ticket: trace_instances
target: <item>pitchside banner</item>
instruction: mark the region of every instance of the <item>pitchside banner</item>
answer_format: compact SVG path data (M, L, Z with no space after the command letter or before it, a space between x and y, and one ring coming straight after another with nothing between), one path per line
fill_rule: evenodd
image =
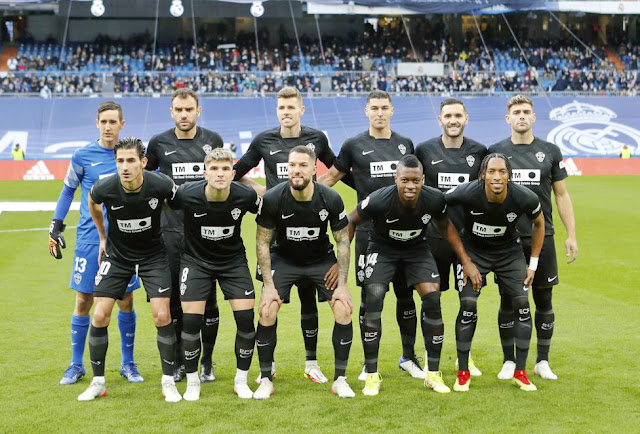
M548 98L533 98L537 117L534 127L535 135L558 145L566 158L587 157L618 157L622 147L626 144L634 156L640 156L640 98L628 97L603 97L581 98L552 97ZM0 159L10 160L12 147L18 142L29 160L68 160L75 149L99 137L95 124L97 106L104 99L92 98L64 98L47 100L36 98L0 98ZM199 124L220 133L227 146L234 145L238 159L245 152L254 136L261 131L278 125L275 112L276 98L205 98L200 100L203 108ZM368 120L364 114L365 98L306 98L303 124L325 131L336 155L344 140L368 129ZM441 97L397 97L392 100L396 111L392 119L392 128L402 134L412 138L415 144L441 134L437 118ZM123 107L126 124L120 136L132 135L140 137L146 143L155 134L174 127L169 110L170 98L121 98L117 100ZM507 98L497 97L464 98L470 119L464 135L488 145L510 136L510 129L504 118Z

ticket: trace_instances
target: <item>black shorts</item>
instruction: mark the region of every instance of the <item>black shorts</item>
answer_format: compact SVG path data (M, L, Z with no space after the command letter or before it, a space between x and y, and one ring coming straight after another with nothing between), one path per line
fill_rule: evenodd
M450 244L446 239L438 237L432 237L428 235L427 238L427 242L430 250L436 263L438 271L440 275L440 291L445 291L449 289L450 271L453 267L455 275L455 265L457 261L457 257Z
M314 283L310 281L303 281L296 285L298 289L299 298L300 296L301 300L307 292L317 292L318 302L324 302L330 300L325 298L325 296L318 288L317 290ZM262 274L259 265L256 265L256 280L262 282ZM312 295L315 301L315 294Z
M489 251L480 251L471 247L464 246L467 253L482 275L483 279L482 286L486 286L486 275L490 272L494 272L496 277L496 281L500 282L501 291L506 291L507 294L513 297L518 296L528 296L528 289L524 284L527 266L521 246L518 244L511 247ZM467 284L463 286L463 268L459 261L456 262L456 286L462 298L465 294L472 294L468 291L475 291L469 278Z
M326 255L326 258L308 265L301 265L290 262L284 259L275 253L271 253L271 265L273 281L280 297L284 303L289 303L291 288L294 285L298 285L299 291L306 287L310 290L317 290L319 302L331 300L333 296L333 290L326 289L324 279L327 272L337 261L333 253Z
M355 236L355 255L354 260L356 275L356 282L358 286L362 286L364 282L365 278L366 259L366 255L368 243L368 239L369 235L368 231L356 231Z
M215 282L218 281L224 296L225 300L234 299L255 299L255 292L247 262L246 257L239 257L225 264L210 265L206 266L201 262L193 259L186 254L181 261L180 284L180 301L203 301L210 298L211 292L215 292L216 288Z
M383 283L388 285L398 273L403 276L407 287L412 289L416 284L425 282L434 283L440 283L440 276L434 259L431 253L425 245L423 249L395 249L371 242L370 241L367 252L367 262L365 270L365 285L376 283Z
M107 297L117 299L122 299L126 291L128 285L133 275L137 274L140 278L147 293L147 298L169 298L172 293L168 259L165 252L161 252L139 263L125 262L119 261L103 256L101 265L95 277L94 293L94 297Z
M545 236L540 256L538 267L536 271L532 286L538 288L548 288L559 284L556 250L553 235ZM531 238L522 238L522 248L528 264L531 253Z

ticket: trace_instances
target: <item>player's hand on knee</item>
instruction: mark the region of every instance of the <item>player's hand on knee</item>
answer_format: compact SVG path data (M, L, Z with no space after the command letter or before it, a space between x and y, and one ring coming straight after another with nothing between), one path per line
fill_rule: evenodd
M62 233L67 225L64 225L62 220L57 219L53 219L53 220L50 226L49 235L49 251L52 256L57 259L61 259L62 257L61 249L67 248L64 237Z
M325 287L330 290L334 290L337 289L339 272L338 268L338 264L336 263L328 270L324 277Z
M482 287L482 276L481 274L473 262L469 261L463 265L463 271L464 275L463 280L463 285L467 285L467 280L470 279L474 290L480 291Z
M524 285L528 287L530 287L533 282L535 275L535 271L530 269L531 268L527 268L526 273L527 271L527 275L524 281Z
M565 249L566 251L565 255L569 258L567 262L568 264L574 262L577 257L578 253L578 249L577 240L570 238L568 238L565 242Z
M350 317L353 311L353 306L350 293L346 287L342 288L343 287L339 287L334 291L331 301L330 299L330 304L332 308L334 307L336 302L340 302L344 305L347 315Z
M278 306L281 306L283 301L279 296L276 288L268 289L264 286L263 289L260 300L259 308L258 310L260 315L264 317L269 317L271 312L271 307L274 302L278 303Z

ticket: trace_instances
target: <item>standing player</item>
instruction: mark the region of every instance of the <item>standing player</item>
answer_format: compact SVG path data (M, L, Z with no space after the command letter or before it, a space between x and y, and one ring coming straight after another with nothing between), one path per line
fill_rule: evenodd
M141 140L134 137L126 137L115 144L114 151L118 175L99 180L92 188L89 194L89 210L100 236L99 269L95 277L94 294L95 302L94 315L89 334L89 345L93 374L93 380L87 390L78 396L78 401L90 401L106 395L105 378L105 362L108 344L108 326L115 301L122 298L132 276L140 276L150 301L152 314L157 330L157 341L163 372L162 383L162 393L167 402L176 402L182 399L175 386L173 375L176 343L174 327L170 314L171 279L166 251L162 237L160 219L161 207L165 199L172 199L177 188L171 179L164 175L143 171L146 161L145 148ZM103 202L107 209L109 227L107 235L102 208Z
M532 127L536 119L532 101L524 95L517 95L510 99L507 105L508 114L504 117L511 127L511 137L491 146L489 151L502 153L508 157L513 168L513 182L525 186L538 195L545 218L545 237L542 249L540 265L532 285L533 298L536 306L535 321L537 340L537 361L533 372L545 379L558 379L549 366L549 350L555 322L555 316L552 305L552 288L559 283L552 214L551 192L553 189L558 212L567 232L568 237L565 243L566 255L570 264L577 258L578 249L573 205L564 181L567 175L560 149L555 145L533 136ZM514 364L514 338L513 323L515 312L507 299L503 297L499 313L499 327L504 355L504 365L497 378L508 379L513 378ZM532 255L532 235L527 221L523 220L518 227L526 258Z
M423 164L413 155L406 155L398 162L394 185L379 189L363 200L349 216L350 237L353 237L355 227L371 219L372 224L367 251L364 288L366 295L366 303L364 317L364 347L367 375L363 395L378 395L382 379L377 370L380 338L382 329L381 316L385 296L390 282L396 273L403 273L409 288L415 287L422 299L421 324L428 357L428 370L424 385L440 393L447 393L451 390L444 384L439 367L444 331L440 303L440 279L437 267L427 243L426 229L432 220L445 235L463 264L465 271L473 281L475 288L480 289L481 277L465 252L456 229L447 218L445 197L439 190L424 186Z
M314 152L319 160L329 167L334 164L335 156L329 145L327 137L323 132L300 124L300 120L305 112L301 94L295 87L284 87L277 93L277 116L281 126L261 132L254 138L246 152L234 167L236 171L235 179L253 187L262 197L268 189L288 180L288 159L289 151L300 144L306 146ZM306 358L304 375L316 383L326 383L328 380L319 367L317 360L318 312L315 295L315 289L312 285L308 287L298 287L301 304L301 326L306 352ZM266 188L245 176L247 172L258 165L262 158L266 175ZM327 275L326 284L328 288L335 289L337 282L337 275L332 272ZM260 383L260 376L256 381ZM275 365L272 370L275 374Z
M443 193L461 184L477 179L480 164L488 152L485 146L463 135L465 127L468 123L469 117L463 102L457 99L452 98L441 101L438 121L443 128L443 134L420 144L416 147L415 154L423 165L425 174L425 185L440 189ZM445 291L449 289L449 281L450 271L456 260L456 254L440 232L434 224L429 224L426 231L429 246L437 265L440 276L440 291ZM449 218L459 231L462 226L463 217L459 209L453 207L448 210ZM469 369L472 376L481 376L481 372L469 357Z
M96 125L100 132L99 139L74 152L55 211L49 234L49 250L51 255L57 259L62 257L61 248L66 248L63 233L65 227L63 221L68 212L77 188L81 186L81 197L80 218L77 229L77 236L70 287L76 291L76 300L71 322L71 342L72 356L70 366L66 369L60 382L61 386L75 383L86 373L83 362L86 339L90 323L90 310L93 304L93 279L98 269L99 236L88 210L88 192L97 180L116 173L116 166L112 151L119 138L119 133L124 125L122 107L114 102L105 102L99 105ZM118 323L121 337L122 361L119 373L130 382L144 382L134 361L134 344L136 324L136 316L133 306L133 290L140 288L137 279L133 279L122 300L118 300Z
M335 164L319 181L329 186L333 186L347 174L353 173L358 203L378 189L393 184L397 161L405 155L414 153L414 148L411 140L391 130L390 121L394 111L389 94L379 90L374 90L368 95L365 112L370 122L368 130L352 138L346 140L341 149ZM415 378L426 379L426 374L418 362L414 349L417 325L416 308L413 298L413 291L407 287L403 274L399 273L393 281L397 302L396 316L400 329L403 350L403 354L399 361L399 367L408 372ZM370 224L358 226L355 237L356 241L355 254L357 285L362 287L365 277L365 260ZM359 317L361 328L361 337L363 340L362 326L364 318L365 294L363 289ZM363 381L366 379L366 373L364 369L358 378Z
M464 184L449 191L446 196L447 204L460 206L464 214L463 238L466 251L483 276L482 286L486 285L486 274L492 271L503 286L503 292L517 312L517 318L515 322L516 364L513 384L525 391L535 391L536 387L529 380L526 373L526 363L531 335L532 324L528 298L528 289L533 281L544 236L544 219L538 197L525 187L511 183L511 170L508 158L501 154L490 154L483 159L478 181ZM456 342L459 364L454 390L462 392L469 390L470 378L468 359L477 321L477 299L481 291L463 282L464 264L457 263L456 277L460 300L460 308L456 323ZM532 220L532 254L527 267L516 229L517 220L525 214Z
M171 177L178 186L189 181L202 180L204 158L212 149L224 146L219 134L196 125L202 109L198 102L198 96L192 89L182 88L173 93L171 103L171 114L175 122L175 127L152 137L149 142L146 155L148 159L147 170L157 170ZM168 253L172 279L171 315L174 322L178 342L176 358L175 381L180 382L184 375L184 369L181 345L181 333L183 325L183 315L178 291L180 266L180 253L184 237L183 224L183 212L179 210L165 210L162 215L163 234ZM211 291L211 297L206 304L202 329L203 348L201 366L201 382L215 381L215 377L213 369L212 356L219 325L219 311L215 296L215 291Z
M227 150L218 148L211 151L204 160L204 180L182 184L170 206L184 210L184 227L185 237L182 255L180 279L180 293L184 315L184 322L182 334L187 381L187 388L183 399L190 401L198 400L200 395L200 382L197 371L201 345L200 333L206 301L215 289L215 280L219 282L225 298L229 300L237 326L235 346L237 364L234 391L240 398L251 399L253 394L247 384L247 377L253 354L255 339L254 315L255 293L247 262L245 249L241 236L241 224L245 212L256 213L261 199L252 188L233 181L233 155Z
M291 287L302 282L308 282L303 288L316 287L322 296L321 300L329 300L335 319L332 339L335 356L335 370L332 392L342 398L351 398L355 396L346 380L346 371L353 335L351 315L353 309L347 283L350 250L347 226L348 222L342 199L337 192L314 181L316 156L312 150L304 146L297 146L289 152L288 183L282 183L267 192L258 213L257 241L256 246L258 263L262 271L263 287L259 308L259 321L256 338L261 372L261 383L254 395L254 399L268 399L274 392L271 371L276 340L276 324L278 310L283 302L288 302ZM339 275L337 288L332 291L325 286L325 274L337 262ZM327 227L329 223L337 246L337 260L327 234ZM270 253L271 241L276 239L272 253Z

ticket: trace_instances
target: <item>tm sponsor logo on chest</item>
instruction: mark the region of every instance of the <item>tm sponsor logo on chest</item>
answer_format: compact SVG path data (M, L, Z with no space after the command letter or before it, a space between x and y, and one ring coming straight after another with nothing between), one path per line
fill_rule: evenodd
M121 232L128 233L137 233L145 231L151 229L151 217L147 217L142 219L133 219L123 220L117 219L118 228Z
M288 240L295 241L309 241L318 240L320 233L320 227L286 227L286 236Z
M233 237L235 226L216 227L218 226L201 226L201 238L208 240L217 241Z
M377 177L390 177L394 175L396 171L397 165L397 161L379 161L375 162L370 162L370 174L372 178Z
M172 175L173 179L198 179L203 177L204 163L199 163L194 162L192 163L172 163Z
M283 179L287 179L288 177L288 162L284 162L282 163L277 163L276 168L276 173L278 178Z
M523 185L540 185L541 177L541 173L540 169L514 169L512 172L512 181L518 184Z
M466 173L450 173L438 172L438 188L451 188L469 182L470 175Z
M506 231L506 226L495 226L483 224L476 222L474 222L472 229L473 234L477 236L486 238L495 237L499 237L504 235Z

